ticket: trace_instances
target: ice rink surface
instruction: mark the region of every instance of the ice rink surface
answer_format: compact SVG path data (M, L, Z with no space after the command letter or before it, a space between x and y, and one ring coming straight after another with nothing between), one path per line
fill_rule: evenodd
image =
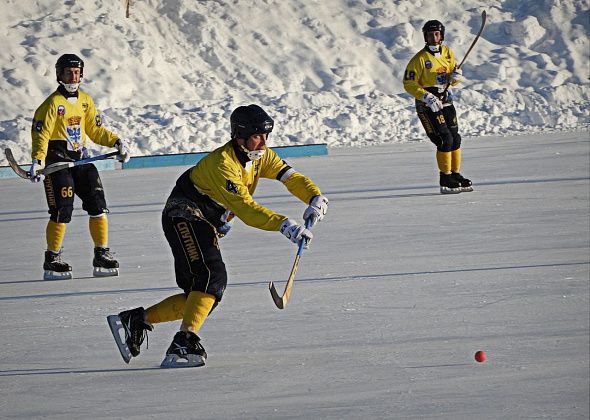
M41 187L19 179L1 180L0 316L0 405L2 418L100 419L191 418L207 419L266 418L379 419L384 418L501 419L533 418L588 419L589 370L590 152L588 132L464 139L462 173L474 181L475 192L449 196L439 195L433 145L425 142L360 148L331 148L329 156L293 159L288 163L314 180L330 200L329 214L315 229L312 247L303 253L290 303L283 311L275 309L266 286L272 279L282 291L297 249L278 233L257 231L239 222L221 243L230 281L223 300L199 332L209 356L205 368L164 370L158 367L179 323L158 324L149 336L149 347L126 366L117 351L106 322L106 315L137 306L149 306L177 292L170 253L160 226L160 213L171 187L185 167L102 172L110 210L110 245L122 265L119 278L91 278L92 245L86 216L78 202L64 242L64 257L75 269L72 281L42 281L46 205ZM300 219L305 207L275 181L263 181L254 198L281 214ZM477 350L486 350L489 360L478 364L472 357Z

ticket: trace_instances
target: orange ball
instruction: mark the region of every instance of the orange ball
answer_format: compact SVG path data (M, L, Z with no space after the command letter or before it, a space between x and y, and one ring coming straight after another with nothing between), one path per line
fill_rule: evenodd
M474 357L476 361L481 363L486 361L486 359L487 357L485 352L480 350L476 352Z

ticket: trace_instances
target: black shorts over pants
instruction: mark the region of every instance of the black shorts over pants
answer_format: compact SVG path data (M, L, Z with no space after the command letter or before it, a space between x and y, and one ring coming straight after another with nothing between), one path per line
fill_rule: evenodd
M91 216L97 216L108 212L103 186L97 168L92 164L86 164L58 171L50 174L45 177L44 184L44 188L51 220L57 223L69 223L72 217L74 201L74 195L78 196L82 202L82 208Z
M214 227L205 220L191 218L173 217L162 214L162 225L165 236L171 248L174 259L174 265L177 285L188 295L192 291L197 291L215 296L217 304L221 299L227 284L227 272L219 249L217 233Z
M431 142L437 146L437 150L444 152L450 152L459 149L461 145L461 137L458 133L458 127L456 111L452 102L446 103L442 110L435 113L422 101L416 101L416 110L419 118Z

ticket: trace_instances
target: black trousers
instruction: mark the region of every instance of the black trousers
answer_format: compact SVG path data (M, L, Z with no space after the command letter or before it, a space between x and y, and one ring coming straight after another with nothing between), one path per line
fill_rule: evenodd
M50 215L50 219L57 223L70 223L72 214L74 202L74 195L78 196L82 202L82 207L90 216L97 216L108 211L103 187L97 168L92 164L87 164L55 172L46 176L44 183L44 188Z
M221 300L227 284L227 273L220 251L216 231L210 224L203 220L191 220L181 217L171 217L162 214L162 225L165 236L171 248L174 259L174 265L177 285L188 295L192 290L214 295L217 303Z
M458 126L456 113L456 109L452 103L447 104L441 111L435 113L425 104L421 101L416 101L416 110L419 118L431 142L436 145L437 149L442 152L450 152L459 149L461 145L461 137L458 133Z

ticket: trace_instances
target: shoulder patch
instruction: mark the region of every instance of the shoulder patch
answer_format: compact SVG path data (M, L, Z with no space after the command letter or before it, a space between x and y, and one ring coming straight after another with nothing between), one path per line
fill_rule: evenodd
M238 190L234 183L232 181L228 180L226 180L226 190L229 192L236 194L238 194Z
M37 120L33 119L32 126L32 131L41 132L43 127L43 120Z

